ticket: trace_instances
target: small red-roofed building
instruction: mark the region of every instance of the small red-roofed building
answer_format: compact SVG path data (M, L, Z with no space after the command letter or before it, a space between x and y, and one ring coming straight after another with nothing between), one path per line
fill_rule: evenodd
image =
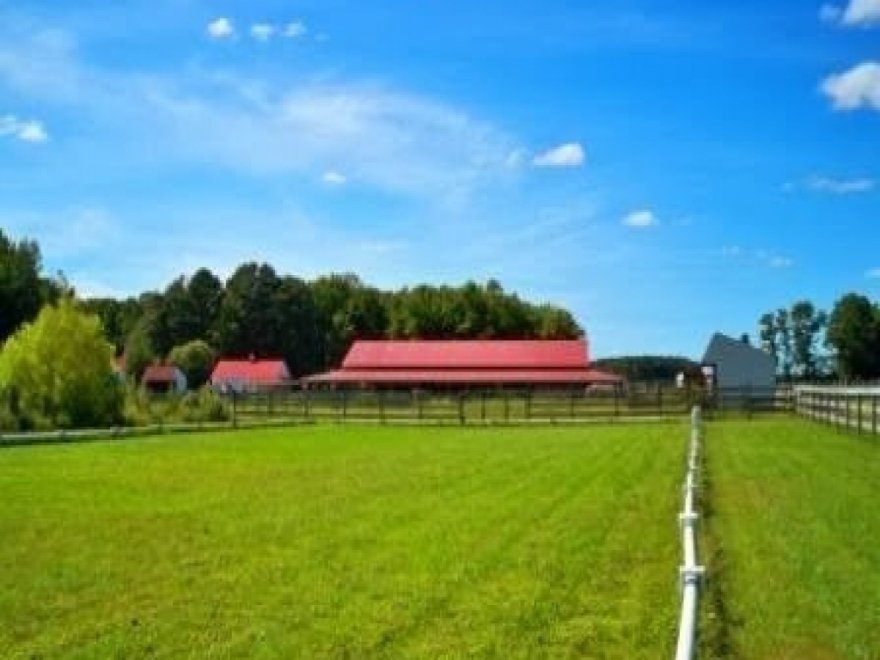
M216 364L210 378L211 386L216 390L222 392L252 392L278 389L288 386L291 381L290 372L286 363L283 359L258 359L254 357L246 359L239 359L221 358Z
M187 391L187 381L186 377L180 369L173 365L165 364L155 364L147 367L141 379L142 386L151 393L183 393Z

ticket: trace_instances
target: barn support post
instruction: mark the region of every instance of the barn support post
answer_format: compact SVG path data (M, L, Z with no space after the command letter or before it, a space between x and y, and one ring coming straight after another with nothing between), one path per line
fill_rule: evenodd
M526 420L531 420L531 415L532 393L531 388L528 388L525 393L525 414Z
M458 392L458 410L459 424L463 426L465 423L465 413L464 406L465 396L466 396L465 392Z
M232 411L232 424L233 428L237 428L238 425L237 420L237 392L233 389L231 393Z
M385 407L385 403L384 390L380 388L377 393L380 413L380 420L383 425L386 423Z
M486 420L486 390L482 388L480 392L481 408L481 420L484 424Z
M508 393L506 389L502 389L503 398L504 404L504 417L505 423L509 422L509 400Z
M415 398L417 413L417 420L423 420L423 403L421 393L417 388L413 392Z
M857 396L857 417L858 435L862 434L862 424L863 420L862 407L863 397L860 392Z

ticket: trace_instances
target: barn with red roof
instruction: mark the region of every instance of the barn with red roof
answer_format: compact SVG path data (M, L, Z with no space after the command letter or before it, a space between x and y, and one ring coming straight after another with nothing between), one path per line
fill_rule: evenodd
M616 386L623 383L621 377L590 368L586 339L564 340L365 340L355 342L344 359L340 369L303 378L304 386L405 387L453 387L457 388L476 387L584 387L597 384Z
M286 363L283 359L258 359L254 357L246 359L234 359L224 358L217 361L210 378L210 383L214 389L224 392L251 392L276 389L289 385L291 380L290 372Z

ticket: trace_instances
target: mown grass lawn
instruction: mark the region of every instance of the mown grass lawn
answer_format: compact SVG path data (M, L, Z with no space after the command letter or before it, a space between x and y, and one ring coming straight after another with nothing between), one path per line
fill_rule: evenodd
M675 518L679 503L687 427L674 424L567 428L484 429L313 427L0 450L0 653L11 656L120 657L201 655L274 657L455 656L566 656L656 658L672 654L678 611L676 577L680 548ZM718 440L718 457L728 443Z
M880 447L877 440L841 432L807 421L786 419L773 421L720 422L709 425L706 449L711 514L709 551L710 591L703 644L709 657L725 654L738 658L880 658Z

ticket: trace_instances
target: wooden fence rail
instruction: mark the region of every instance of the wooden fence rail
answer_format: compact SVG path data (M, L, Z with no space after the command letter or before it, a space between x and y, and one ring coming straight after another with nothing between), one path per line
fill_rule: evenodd
M794 409L797 414L843 429L854 430L858 433L880 434L880 386L823 386L805 385L794 387Z

